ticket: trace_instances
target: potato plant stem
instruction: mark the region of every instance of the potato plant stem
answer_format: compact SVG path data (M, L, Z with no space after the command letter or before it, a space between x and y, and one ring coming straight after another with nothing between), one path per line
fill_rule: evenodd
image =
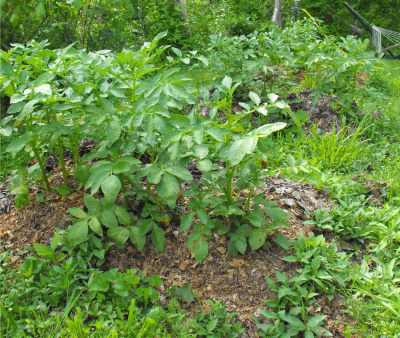
M41 157L38 149L36 145L33 146L33 151L38 162L42 173L42 177L45 184L46 188L47 191L51 191L51 187L46 173L45 166Z

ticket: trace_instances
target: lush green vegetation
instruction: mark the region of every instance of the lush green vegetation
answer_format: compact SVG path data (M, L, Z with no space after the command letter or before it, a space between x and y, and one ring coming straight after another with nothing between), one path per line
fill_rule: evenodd
M12 174L11 191L16 194L15 203L18 208L29 203L29 187L34 183L45 193L56 190L61 196L72 193L71 179L75 180L79 189L85 189L84 208L69 209L71 225L66 231L59 231L49 245L34 244L33 252L18 269L13 267L6 251L0 255L0 333L6 336L38 335L43 336L239 336L244 330L218 301L190 316L180 305L179 300L193 301L195 296L190 287L171 290L169 305L161 305L157 289L163 282L157 275L147 279L140 271L100 271L110 245L124 246L129 240L139 251L151 242L157 250L163 251L165 242L163 225L179 218L180 231L190 231L187 244L200 264L207 257L211 235L226 236L229 254L238 255L250 250L265 250L275 229L287 226L288 213L256 193L267 177L279 172L283 177L309 182L339 202L329 210L317 210L309 222L319 234L289 242L281 233L275 241L288 252L284 260L298 265L297 274L291 278L277 271L275 280L266 277L266 282L277 298L265 301L269 309L260 311L266 322L258 322L261 336L331 336L324 326L325 316L310 316L310 310L319 294L331 299L338 294L346 295L346 307L354 322L348 328L348 334L391 335L400 325L399 253L400 249L400 97L400 63L396 61L378 61L367 51L368 42L351 36L323 38L311 19L289 24L281 31L267 24L254 31L264 12L253 10L259 2L227 1L225 7L218 1L211 6L209 25L199 16L207 2L189 2L190 31L179 10L170 2L137 2L114 16L112 2L55 2L51 10L41 1L26 7L17 1L1 3L4 19L17 29L5 32L2 43L0 75L1 94L11 102L3 107L1 125L1 180ZM305 127L310 117L305 111L292 112L287 97L308 88L314 103L327 96L342 125L324 133L315 126ZM51 154L57 156L64 182L57 187L50 184L46 161ZM365 179L385 188L381 203L372 202ZM49 38L47 42L23 41L28 25L38 25L37 38ZM89 138L98 143L88 154L80 156L79 145ZM187 213L181 216L176 207L177 199L188 196ZM203 176L195 180L188 164L194 165ZM23 23L23 13L33 9L36 14ZM344 245L353 247L353 253L346 253L339 248ZM133 26L125 25L128 16L136 17ZM71 167L64 164L67 153L73 159ZM141 210L133 209L134 201L140 201ZM65 25L66 20L75 20L75 27ZM112 17L111 25L98 19ZM201 47L198 52L186 50L195 46ZM184 182L189 188L182 192L180 188Z

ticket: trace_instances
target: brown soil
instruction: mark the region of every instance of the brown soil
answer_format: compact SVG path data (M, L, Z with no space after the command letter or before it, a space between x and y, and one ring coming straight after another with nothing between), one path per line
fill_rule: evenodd
M122 249L113 247L108 251L106 262L102 269L118 268L121 272L131 268L141 269L147 277L157 273L164 281L160 289L162 304L168 303L167 292L173 286L181 287L191 284L206 309L208 299L215 300L222 299L229 312L238 312L238 318L246 329L244 336L256 336L257 327L252 317L253 315L263 322L263 317L259 315L259 309L266 308L262 301L275 297L265 282L266 275L274 279L276 271L285 273L290 277L296 274L296 264L286 262L280 259L290 254L276 244L271 237L269 251L260 250L255 252L248 250L245 255L233 256L226 253L226 238L222 236L214 236L209 242L209 255L202 264L197 263L187 247L188 233L180 233L178 224L171 223L165 230L166 234L165 250L160 254L149 242L141 252L137 251L133 245L128 244ZM69 195L64 199L56 193L51 193L46 196L44 202L36 202L35 197L38 191L33 191L30 197L32 204L16 210L12 205L8 206L0 217L0 238L2 242L2 250L12 251L12 262L16 265L21 264L27 246L35 242L48 244L55 232L55 228L67 228L70 223L67 219L69 207L83 207L83 191L76 192ZM265 183L265 187L257 189L256 193L264 193L267 200L274 200L293 216L288 222L290 227L282 229L282 233L288 238L295 239L301 230L305 234L312 233L312 228L303 224L309 217L306 211L314 212L317 207L330 208L334 202L329 200L328 195L323 191L319 191L309 184L296 182L286 179L268 178ZM338 296L330 302L322 297L314 305L312 311L317 315L326 314L325 326L336 337L342 337L345 327L343 323L352 321L344 312L343 300ZM56 169L51 181L53 185L61 180L60 171ZM185 210L186 199L180 197L178 204L179 210ZM7 182L1 191L6 189ZM245 191L240 194L247 195Z

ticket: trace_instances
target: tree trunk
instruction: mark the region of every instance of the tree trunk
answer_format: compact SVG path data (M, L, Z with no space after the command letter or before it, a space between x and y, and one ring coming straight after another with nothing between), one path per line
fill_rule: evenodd
M272 18L272 22L274 22L281 28L282 28L282 24L281 7L281 0L275 0L274 5L274 10Z
M188 14L186 6L186 0L176 0L176 2L180 8L181 12L188 29L189 36L193 35L192 34L190 25L188 17Z

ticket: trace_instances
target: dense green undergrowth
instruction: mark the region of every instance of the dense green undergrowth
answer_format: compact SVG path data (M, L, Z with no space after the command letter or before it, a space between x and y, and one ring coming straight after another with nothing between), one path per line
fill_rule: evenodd
M208 311L200 310L191 317L180 307L178 299L193 301L191 288L171 290L169 306L160 305L157 288L163 281L158 277L147 278L135 270L120 273L115 270L103 272L95 268L103 263L110 245L123 246L129 240L140 251L150 240L155 249L163 251L165 239L163 226L178 218L181 231L190 231L188 246L200 263L208 256L208 242L214 233L228 238L228 252L236 256L250 250L267 249L270 236L280 227L285 226L290 215L273 203L254 193L267 177L279 172L284 177L308 182L328 192L338 203L329 210L317 210L310 221L315 228L316 235L290 242L278 234L277 241L289 254L283 259L300 267L291 279L281 273L276 273L276 282L267 277L266 282L277 298L265 301L269 309L259 312L264 319L256 319L263 336L332 335L324 326L324 316L312 316L309 311L321 295L331 299L340 293L346 295L345 308L355 321L348 324L348 332L389 335L400 325L398 280L400 272L397 259L400 248L399 134L400 128L399 90L400 66L394 61L376 61L366 52L367 42L352 37L323 39L311 21L297 22L283 31L274 30L238 37L211 36L205 56L196 52L184 53L177 48L162 45L163 33L137 50L86 52L70 46L57 50L47 49L45 42L16 45L7 52L1 52L1 93L10 97L10 105L1 122L2 148L2 179L12 173L11 191L16 194L16 207L28 204L29 185L38 184L45 193L55 189L62 196L72 192L71 178L84 190L85 209L70 208L70 228L58 233L49 246L33 245L38 256L27 257L19 270L11 267L7 251L1 254L1 333L6 335L111 336L192 336L238 336L244 331L220 303L212 303ZM339 115L342 126L322 134L316 127L304 128L309 116L305 111L292 112L286 97L303 89L310 89L312 102L329 95L332 109ZM46 160L52 154L59 160L64 182L56 187L50 185ZM91 152L81 156L78 145L88 138L98 142ZM190 198L187 215L177 213L176 204L181 195ZM380 201L371 201L371 184L365 185L366 179L383 191ZM202 172L201 180L194 180L189 163ZM141 201L141 210L133 212L133 201ZM71 166L64 166L66 153L73 160ZM337 239L328 242L323 235L327 232ZM190 188L182 192L179 187L184 183ZM209 108L205 115L202 110L205 105Z

